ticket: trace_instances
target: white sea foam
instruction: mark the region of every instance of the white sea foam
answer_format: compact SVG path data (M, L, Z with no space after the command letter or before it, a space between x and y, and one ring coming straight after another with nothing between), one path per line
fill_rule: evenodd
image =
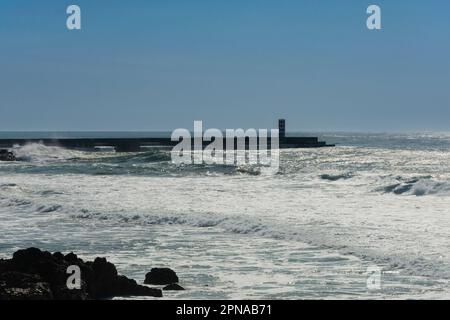
M46 146L42 144L36 143L31 143L23 146L15 146L12 150L18 159L19 161L40 162L58 161L65 160L73 159L79 157L81 157L83 153L81 152L65 149L60 147L56 147Z
M413 291L434 290L437 297L447 297L448 291L439 291L440 286L420 285L427 281L448 283L450 276L449 232L450 228L450 152L443 150L421 150L351 147L340 147L332 149L282 151L280 172L276 174L265 173L258 168L207 166L174 167L170 165L166 154L156 152L126 155L94 155L34 145L21 148L22 156L31 160L26 167L10 164L0 165L0 213L3 242L11 250L38 238L43 243L63 243L67 241L87 252L91 250L85 239L87 227L92 226L95 237L90 240L112 250L114 244L146 241L136 237L139 230L157 233L163 239L170 237L173 230L180 230L171 248L180 248L196 241L200 234L203 240L214 242L215 237L221 237L220 248L204 243L210 251L198 250L213 268L219 255L229 254L237 240L245 242L249 250L262 251L269 245L281 244L281 250L292 257L277 262L282 270L291 270L290 262L298 245L306 244L317 251L316 268L328 268L330 251L336 253L331 263L339 265L348 259L351 264L375 263L391 270L396 270L415 281ZM396 280L391 295L403 297L410 283L403 278ZM276 252L269 252L272 256L262 254L258 263L272 259ZM336 274L335 281L345 285L346 275ZM180 251L171 259L189 259ZM315 276L312 270L301 275L306 278ZM246 266L227 265L243 272ZM351 287L350 291L359 295L361 288ZM110 228L121 230L110 237ZM316 290L322 290L317 282Z

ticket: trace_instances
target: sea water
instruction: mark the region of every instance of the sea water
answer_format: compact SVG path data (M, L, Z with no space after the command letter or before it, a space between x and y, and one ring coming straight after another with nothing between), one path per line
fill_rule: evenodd
M84 152L33 144L13 148L20 161L13 163L0 163L0 258L9 258L15 250L32 246L51 251L74 252L86 260L103 255L116 264L119 272L141 282L152 267L169 267L175 270L185 291L165 293L165 298L174 299L366 299L450 298L450 136L446 134L340 134L321 134L321 139L338 145L334 148L281 150L279 173L267 171L257 166L207 165L172 165L169 150L149 149L141 153L115 153L106 147L102 152ZM93 137L142 137L142 133L0 133L0 138ZM370 286L371 272L378 269L379 286Z

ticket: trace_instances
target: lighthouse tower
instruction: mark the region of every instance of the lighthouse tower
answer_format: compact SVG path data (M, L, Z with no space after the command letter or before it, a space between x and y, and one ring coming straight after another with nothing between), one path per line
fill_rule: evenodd
M284 139L286 135L285 126L285 119L279 119L278 121L279 137L280 139Z

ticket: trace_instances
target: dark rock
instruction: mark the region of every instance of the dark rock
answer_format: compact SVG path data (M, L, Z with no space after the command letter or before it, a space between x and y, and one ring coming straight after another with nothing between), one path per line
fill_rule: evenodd
M0 274L4 272L5 272L9 271L10 267L10 260L6 260L0 259Z
M16 251L13 255L12 261L11 261L14 266L18 269L24 270L28 268L33 264L37 262L48 261L52 256L47 252L43 252L39 249L34 247L22 250Z
M184 288L179 285L175 283L171 284L170 284L164 287L163 290L174 290L178 291L181 290L185 290Z
M117 282L118 274L115 266L104 258L96 258L91 266L94 273L93 280L93 293L95 297L100 298L107 298L118 294L118 286Z
M176 283L179 281L178 277L174 271L168 268L152 268L150 272L146 274L144 283L146 284L161 285L166 285Z
M65 257L64 256L61 252L55 252L54 254L53 252L53 257L57 259L58 260L64 260Z
M67 287L67 279L70 275L67 272L67 268L71 265L78 265L82 271L83 270L82 265L73 261L69 261L62 258L61 260L61 254L52 255L51 253L35 248L27 248L29 249L20 250L14 253L9 268L12 271L16 271L39 276L49 285L54 299L75 300L81 300L88 299L91 297L89 288L86 279L90 275L87 273L81 272L81 289L72 290Z
M101 258L97 257L94 261L92 265L92 267L97 277L103 277L109 279L111 279L117 277L118 273L116 267L111 263L106 260L106 258Z
M79 260L77 256L77 255L72 252L69 253L64 256L64 258L65 260L71 262L78 262Z
M0 273L0 300L49 300L54 298L49 284L37 275L33 275L12 271Z
M0 152L0 161L16 161L16 157L15 157L14 153L4 149L1 149Z
M119 276L116 282L116 289L124 295L131 296L147 296L162 297L162 291L159 289L150 288L146 286L138 285L135 280L128 278L124 276Z
M155 289L144 286L138 285L135 280L127 278L128 277L118 275L116 267L104 258L96 258L92 264L92 268L94 272L94 296L97 298L106 298L116 296L149 296L162 297L162 291L158 289Z
M76 300L111 298L117 296L147 296L162 297L162 291L137 284L134 280L119 275L115 266L104 258L97 258L92 262L84 262L73 253L65 255L59 252L53 254L36 248L30 248L15 252L11 260L0 260L0 299L53 299ZM67 268L72 265L77 265L81 272L81 289L68 289L67 284L68 277Z

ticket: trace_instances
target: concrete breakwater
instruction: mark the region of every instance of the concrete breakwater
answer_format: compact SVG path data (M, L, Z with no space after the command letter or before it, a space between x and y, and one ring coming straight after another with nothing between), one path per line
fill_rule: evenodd
M6 139L0 139L0 148L11 148L16 145L25 145L31 143L41 143L47 146L57 146L70 149L87 150L93 150L99 147L113 147L116 152L139 152L144 147L173 147L180 143L182 139L172 139L169 137L144 137L140 138L63 138L41 139L16 139L12 138ZM330 145L323 141L319 141L318 137L296 137L286 136L285 125L285 119L280 119L278 124L279 136L279 149L294 148L310 148L331 147L335 145ZM235 150L242 144L248 149L250 137L242 136L244 137L222 137L224 148L231 145ZM258 136L257 139L257 145L258 147L264 143L269 149L272 144L271 137L262 138ZM203 148L212 142L202 140ZM239 139L243 139L243 143L239 143Z

